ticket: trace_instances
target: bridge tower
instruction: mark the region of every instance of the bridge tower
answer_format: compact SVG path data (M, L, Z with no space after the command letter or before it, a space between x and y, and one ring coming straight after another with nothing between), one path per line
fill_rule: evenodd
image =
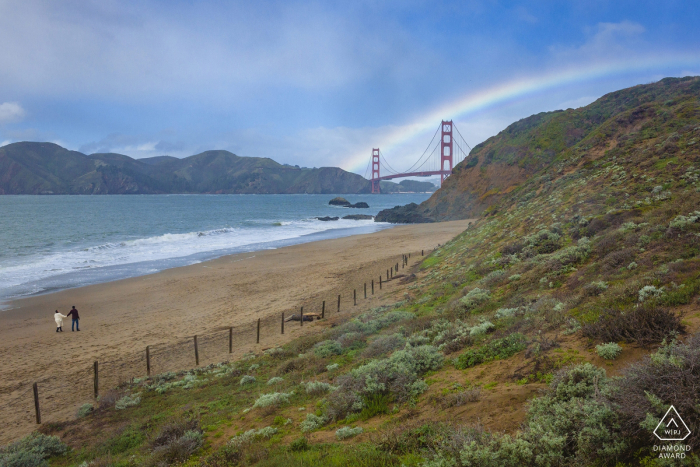
M380 180L378 180L380 176L380 163L379 148L372 148L372 173L371 184L372 182L371 193L373 194L377 194L381 193L380 186Z
M453 168L453 152L454 147L453 142L453 121L444 121L443 119L441 126L441 145L440 161L441 159L440 171L447 171L451 172ZM441 183L445 180L449 174L443 173L441 175ZM445 162L448 163L449 168L445 169Z

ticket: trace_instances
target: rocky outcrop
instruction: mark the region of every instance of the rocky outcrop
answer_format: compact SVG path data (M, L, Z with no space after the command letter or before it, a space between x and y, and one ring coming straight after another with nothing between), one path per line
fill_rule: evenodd
M396 206L393 208L380 211L375 217L375 222L385 222L406 224L421 223L430 223L435 221L421 213L422 209L415 203L411 203L404 206Z
M335 199L330 200L328 204L331 205L348 207L352 205L351 204L350 202L344 198L340 197L333 198Z
M352 208L369 208L369 205L365 202L357 202L359 203L352 204L347 206L347 207Z
M315 218L321 221L335 221L339 220L339 217L332 217L327 216L323 217L317 217Z
M342 219L353 220L369 220L373 219L373 216L364 214L352 214L354 215L349 215L342 217Z

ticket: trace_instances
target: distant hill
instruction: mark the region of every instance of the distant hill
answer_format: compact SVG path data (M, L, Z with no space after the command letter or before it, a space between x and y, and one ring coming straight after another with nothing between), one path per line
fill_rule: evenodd
M424 182L412 180L404 180L397 184L389 181L380 181L381 193L395 193L412 192L431 193L439 189L431 182Z
M213 150L181 159L168 156L162 156L138 160L124 155L112 153L101 153L86 155L76 151L71 151L52 143L22 142L0 147L0 194L155 194L178 193L337 193L341 194L370 192L370 183L362 177L335 167L328 167L309 169L279 164L270 158L240 157L227 151Z

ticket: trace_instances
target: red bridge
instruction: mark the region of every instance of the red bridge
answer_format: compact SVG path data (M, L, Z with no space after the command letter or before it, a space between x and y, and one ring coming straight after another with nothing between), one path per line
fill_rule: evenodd
M372 193L381 193L380 181L408 177L424 177L441 175L441 183L451 174L453 167L467 157L469 153L465 148L471 149L454 125L452 121L442 121L425 151L409 169L402 171L396 171L388 163L379 148L373 148L371 158L371 171ZM438 132L442 133L439 141L433 145ZM453 134L454 130L459 137L455 140ZM365 178L369 171L369 166L365 174ZM381 172L389 173L382 176Z

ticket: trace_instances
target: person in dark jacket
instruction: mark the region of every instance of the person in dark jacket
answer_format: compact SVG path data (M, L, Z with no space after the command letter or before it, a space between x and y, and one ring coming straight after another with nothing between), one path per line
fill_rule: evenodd
M80 331L79 326L79 317L78 310L77 310L74 305L67 315L72 317L72 331L76 330L77 327L77 331Z

